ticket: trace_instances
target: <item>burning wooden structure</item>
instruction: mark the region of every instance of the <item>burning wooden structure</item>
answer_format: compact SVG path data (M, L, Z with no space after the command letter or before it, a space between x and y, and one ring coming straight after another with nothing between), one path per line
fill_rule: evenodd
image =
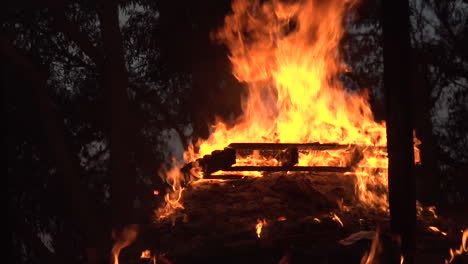
M227 147L222 150L215 150L212 153L186 165L182 170L188 172L198 165L203 173L203 179L207 179L233 177L242 177L245 175L239 174L226 174L214 175L217 171L228 172L259 171L266 171L270 172L279 171L299 171L322 172L345 172L354 171L358 164L363 158L362 147L354 144L347 145L333 144L322 144L318 143L232 143ZM307 154L312 151L340 151L341 155L348 156L343 159L347 162L342 166L303 166L297 165L299 162L299 153ZM241 159L245 159L249 157L258 156L257 165L238 165L236 160Z
M156 211L157 222L142 241L160 256L165 254L176 263L360 263L372 263L376 258L391 263L413 263L414 251L411 244L416 237L403 234L414 223L404 224L404 219L413 219L411 203L415 202L410 184L401 189L410 201L399 201L406 206L404 212L397 213L397 225L393 222L389 231L387 127L385 123L375 121L365 93L346 90L339 78L340 74L349 70L340 59L339 43L344 31L345 16L357 2L353 1L237 1L232 3L232 13L226 16L224 26L212 34L213 38L226 45L233 68L233 75L246 86L246 95L242 104L243 115L230 124L220 121L213 125L209 138L200 141L186 151L184 163L162 173L161 177L172 186L166 197L166 205ZM431 243L431 251L421 255L425 263L442 263L444 257L434 240L439 240L441 233L435 234L427 228L429 222L443 224L443 220L427 208L420 206L418 232L424 235L416 242L420 244ZM405 148L415 149L404 154L406 164L411 169L419 160L416 139L409 137L405 126ZM406 183L401 175L392 179L393 187ZM399 130L390 129L394 140ZM398 189L392 188L393 197L397 197ZM397 152L398 148L392 148L392 155Z

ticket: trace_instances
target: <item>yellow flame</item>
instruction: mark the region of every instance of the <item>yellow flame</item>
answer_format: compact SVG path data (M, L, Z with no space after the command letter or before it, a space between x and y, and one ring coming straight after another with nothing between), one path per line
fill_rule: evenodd
M400 264L403 264L404 262L404 256L402 255L400 255Z
M341 58L339 45L345 31L344 26L345 16L358 0L298 1L286 1L234 0L231 7L232 12L226 16L222 27L210 36L228 47L234 77L246 87L247 91L242 101L243 113L232 125L218 119L212 127L210 137L205 140L199 140L195 146L191 145L184 155L187 162L193 161L217 150L222 150L231 143L241 142L306 143L314 142L325 143L355 144L366 147L362 150L362 159L355 169L346 174L356 176L355 190L360 206L367 208L388 212L387 170L388 166L386 147L386 131L385 122L375 122L369 103L367 91L359 92L346 90L339 77L350 69ZM349 158L340 151L311 151L299 154L299 166L342 166L348 164ZM182 189L174 181L172 197L166 196L166 205L159 214L165 216L175 208L182 208L180 201ZM277 160L266 160L254 153L249 158L238 157L237 163L241 165L276 164ZM241 172L250 176L262 176L261 172ZM193 174L200 175L200 169ZM420 158L415 157L416 163ZM182 179L178 176L173 178Z
M466 253L467 251L468 253L467 239L468 241L468 228L467 228L463 231L462 238L462 239L460 247L457 249L451 249L449 250L450 256L450 258L445 260L445 264L448 264L453 262L456 256L458 256Z
M348 69L340 59L339 44L344 32L343 21L346 13L355 1L332 0L328 1L260 1L234 0L232 4L232 13L226 16L223 27L211 36L225 45L230 49L229 59L232 63L233 74L238 80L246 85L248 92L242 103L243 115L230 127L220 120L212 128L212 133L207 140L198 142L199 152L194 154L192 147L189 152L193 160L236 142L290 142L305 143L309 142L355 144L371 147L363 151L364 158L356 172L357 182L356 191L363 206L384 210L388 208L386 188L387 184L386 176L387 160L386 152L376 147L386 147L386 135L385 124L374 121L367 94L346 91L338 76ZM339 153L321 151L313 153L300 153L300 165L330 166L330 164L347 164L346 158ZM251 157L248 162L252 163L255 157Z
M258 238L262 237L261 236L262 228L267 224L266 220L262 220L258 219L257 221L256 228L256 233Z

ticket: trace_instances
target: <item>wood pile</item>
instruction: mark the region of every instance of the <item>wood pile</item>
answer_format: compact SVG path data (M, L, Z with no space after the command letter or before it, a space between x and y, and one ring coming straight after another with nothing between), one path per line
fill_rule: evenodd
M191 184L183 193L182 202L185 208L172 216L156 222L141 234L139 240L127 250L121 253L121 259L134 259L143 249L148 249L161 258L160 264L164 258L178 264L189 263L290 263L360 263L360 259L370 247L371 239L362 239L351 245L341 245L339 241L354 233L364 230L375 230L378 225L383 230L388 230L388 215L370 212L356 206L354 191L354 176L337 173L285 172L270 172L259 178L247 177L241 180L204 180ZM442 263L448 252L448 238L428 232L426 224L419 226L423 235L418 243L419 249L424 255L427 263ZM387 244L384 259L392 259L387 255L400 256L393 250L388 250L396 247L384 237L387 231L382 231L382 243ZM266 221L258 238L256 231L257 221Z

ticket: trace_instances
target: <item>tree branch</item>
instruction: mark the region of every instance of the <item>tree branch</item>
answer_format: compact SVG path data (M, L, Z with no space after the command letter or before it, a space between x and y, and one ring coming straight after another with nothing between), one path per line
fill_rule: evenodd
M52 13L54 18L54 25L68 38L76 44L87 56L91 58L94 62L98 68L102 68L104 64L104 60L102 56L102 52L98 48L93 45L86 34L82 32L77 24L71 23L68 20L65 16L65 12L64 3L56 1L57 5L52 9Z

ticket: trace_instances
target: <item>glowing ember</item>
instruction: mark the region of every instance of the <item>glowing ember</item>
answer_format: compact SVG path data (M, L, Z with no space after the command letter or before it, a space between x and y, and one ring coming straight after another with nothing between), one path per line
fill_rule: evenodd
M454 261L455 257L466 253L468 252L468 248L467 244L468 238L468 228L466 228L463 232L461 245L460 246L458 249L454 250L455 249L450 249L449 254L450 252L450 259L446 260L445 259L445 264L451 263Z
M140 258L143 259L147 259L151 258L151 251L149 250L146 250L142 251Z
M344 225L340 218L334 213L332 213L332 220L338 223L343 227L344 227Z
M278 221L283 221L287 220L286 217L280 217L279 216Z
M316 223L320 223L322 221L320 219L316 218L315 218L312 220Z
M435 206L431 206L426 209L431 213L432 213L433 217L436 219L438 219L438 215L437 215L435 210L436 210Z
M434 226L429 226L428 229L434 232L439 233L444 236L447 236L447 233L440 230L438 230L440 229Z
M262 237L261 236L262 228L267 224L266 220L262 220L258 219L257 221L256 228L256 233L258 238Z

